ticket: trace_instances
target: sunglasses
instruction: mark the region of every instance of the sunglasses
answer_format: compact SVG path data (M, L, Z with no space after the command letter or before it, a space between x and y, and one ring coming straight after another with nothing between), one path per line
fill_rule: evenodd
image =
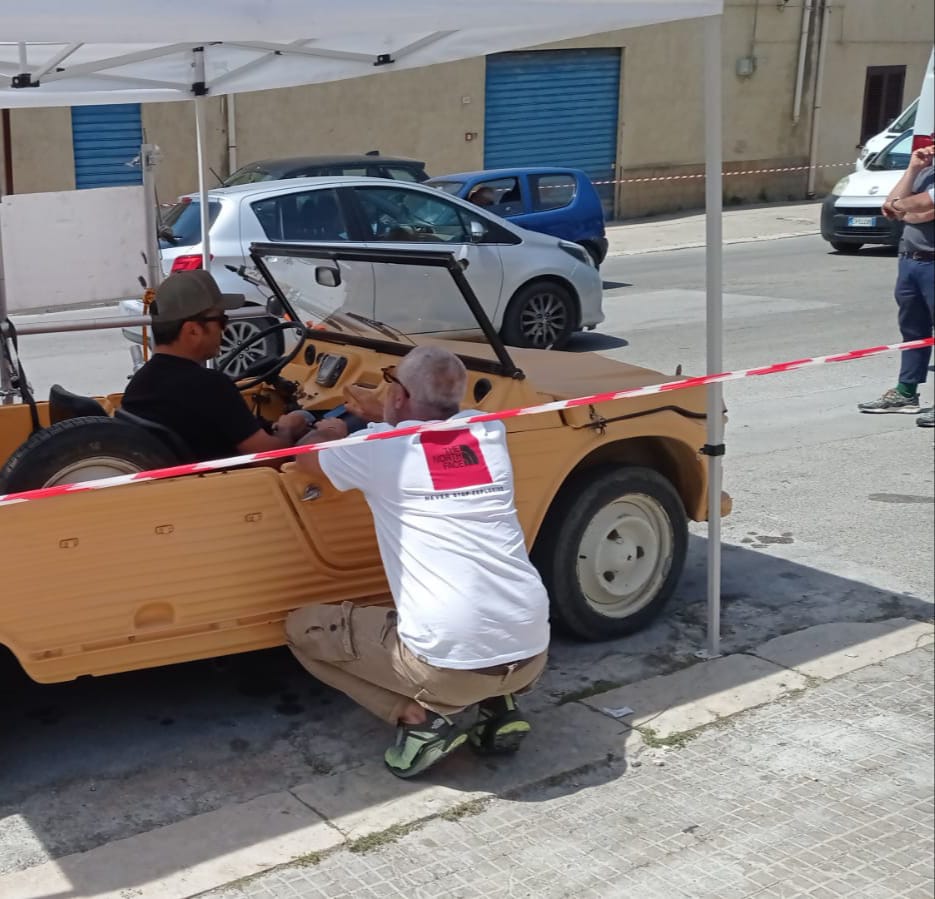
M392 365L381 369L383 380L387 383L395 383L400 387L407 398L411 397L410 393L403 383L396 377L395 373L396 366Z
M195 316L188 320L200 323L217 322L223 329L230 321L229 317L225 314L221 313L222 314L213 315Z

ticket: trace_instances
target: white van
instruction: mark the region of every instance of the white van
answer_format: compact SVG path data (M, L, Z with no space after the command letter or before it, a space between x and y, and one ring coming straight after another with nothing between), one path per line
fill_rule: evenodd
M889 146L894 140L906 131L913 130L916 134L931 135L932 131L933 102L932 95L933 71L933 58L935 54L934 49L926 70L920 95L885 129L867 140L859 149L859 155L856 164L856 171L862 171L873 157ZM915 127L918 109L922 110L922 121L919 128ZM924 103L921 96L927 92L927 99Z
M918 102L913 132L907 131L893 138L879 152L867 156L864 164L856 172L842 178L823 202L821 214L821 234L838 253L857 253L864 244L898 246L902 231L902 223L888 219L881 214L882 202L899 181L914 150L935 143L935 50L929 61Z
M866 160L885 149L892 141L903 133L913 129L920 98L916 98L887 128L867 140L863 145L859 146L859 155L856 161L856 171L864 170Z
M934 49L928 63L919 99L918 107L913 128L913 150L935 143L935 51Z

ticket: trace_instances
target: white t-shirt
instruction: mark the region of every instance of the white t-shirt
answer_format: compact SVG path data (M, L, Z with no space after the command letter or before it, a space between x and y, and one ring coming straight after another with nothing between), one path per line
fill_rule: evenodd
M338 490L361 489L372 511L381 556L398 613L398 634L406 646L429 664L448 669L475 669L517 661L545 651L549 640L547 592L528 557L514 504L513 477L503 424L489 421L456 430L429 432L325 450L319 456L321 468ZM392 430L388 424L370 424L369 433ZM454 418L477 414L466 410ZM422 424L408 420L399 426Z

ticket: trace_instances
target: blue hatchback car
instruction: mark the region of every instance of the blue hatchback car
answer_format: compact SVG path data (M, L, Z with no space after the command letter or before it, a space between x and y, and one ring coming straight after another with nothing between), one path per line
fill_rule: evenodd
M586 249L597 267L603 262L608 249L602 204L594 187L585 173L577 169L538 166L509 169L498 169L436 176L424 183L477 204L521 227L578 243Z

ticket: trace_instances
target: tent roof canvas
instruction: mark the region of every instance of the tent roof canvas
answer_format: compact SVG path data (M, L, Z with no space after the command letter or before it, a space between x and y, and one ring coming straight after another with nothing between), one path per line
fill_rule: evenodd
M0 42L0 108L35 107L188 100L203 90L211 95L311 84L429 65L631 27L721 14L722 0L487 0L458 4L442 0L283 0L164 0L157 6L137 0L82 0L81 4L56 0L35 0L3 11L5 41Z

